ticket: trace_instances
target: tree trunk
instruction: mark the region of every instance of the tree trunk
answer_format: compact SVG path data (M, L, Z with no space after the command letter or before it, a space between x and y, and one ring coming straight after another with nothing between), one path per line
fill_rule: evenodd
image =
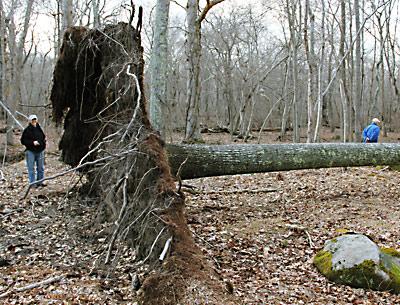
M19 19L14 10L15 8L11 8L8 18L8 34L9 60L8 67L11 72L6 78L8 82L7 87L8 94L6 100L11 112L15 113L22 101L22 82L23 70L25 62L25 51L24 49L31 18L34 0L27 0L26 4L21 32L18 34L16 23L16 19ZM7 122L8 133L7 134L7 140L8 144L13 145L14 143L13 129L14 125L14 120L10 117L8 117ZM12 4L16 6L16 3Z
M0 101L3 101L3 88L4 68L4 54L3 50L4 50L5 29L4 13L2 0L0 0L0 37L2 37L2 39L0 39ZM4 114L3 109L1 110L0 111L0 119L4 118L3 117L3 112Z
M290 47L292 63L292 72L293 92L293 96L292 100L293 110L292 114L293 118L292 122L293 124L293 142L297 143L300 142L300 111L301 107L299 105L300 101L298 95L299 95L298 80L298 42L296 28L296 18L297 8L296 1L290 0L286 0L286 7L287 13L290 32Z
M361 137L362 127L361 123L362 119L362 107L361 109L362 101L362 89L361 66L361 59L362 61L361 54L362 49L361 40L361 35L357 35L356 39L355 50L354 69L355 67L354 76L355 83L354 94L354 133L356 142L361 142ZM359 0L354 0L355 24L357 34L360 29L360 15Z
M156 15L154 25L154 37L150 65L150 73L151 77L150 90L150 121L155 129L160 132L162 138L165 139L166 125L165 119L167 112L167 78L168 70L167 72L168 64L168 24L170 0L157 0Z
M325 65L324 67L325 59L325 3L326 2L322 1L322 9L321 7L322 12L321 35L321 47L319 63L318 71L317 88L317 95L318 93L317 102L317 111L315 127L314 136L314 142L319 142L320 138L319 134L322 124L323 109L324 107L323 105L325 101L323 97L323 76Z
M201 24L198 20L198 0L189 0L187 3L187 29L186 54L188 66L187 91L187 100L186 105L187 109L186 114L185 142L194 142L201 141L199 116L200 90L200 68L201 46Z
M290 95L288 94L287 93L285 97L284 95L284 105L281 122L281 127L279 139L282 141L286 133L287 126L290 110L291 105L289 99ZM282 95L283 94L288 91L288 80L290 72L290 65L291 59L289 55L288 61L285 67L285 75L283 85L283 91Z
M186 53L186 59L188 63L187 95L186 124L184 142L201 142L200 125L199 117L200 111L200 96L201 88L200 75L201 45L201 24L204 19L211 8L225 0L217 0L207 1L206 5L199 15L198 13L199 7L199 0L187 0L187 30Z
M304 28L304 45L307 63L308 67L307 80L307 143L313 142L313 138L312 135L313 131L314 115L315 93L315 81L314 83L316 66L315 63L314 40L314 26L315 28L314 18L315 18L310 8L309 0L306 0L305 3ZM310 17L310 24L308 21L308 17Z
M61 0L62 2L62 25L60 38L61 38L65 30L73 25L74 14L73 5L73 0Z
M349 123L350 119L349 106L350 102L349 97L347 86L346 65L345 53L346 35L346 1L342 0L340 2L341 7L340 38L340 43L339 52L340 58L344 58L342 64L340 68L340 89L342 105L342 141L346 143L349 139L348 136Z
M313 143L311 144L279 144L257 145L252 144L220 145L167 145L168 160L173 173L176 174L181 166L179 175L181 179L189 179L214 176L242 174L292 170L337 167L352 167L376 165L400 165L400 144L326 143Z
M92 4L93 18L93 26L96 28L100 27L101 23L100 18L100 5L99 0L92 0Z

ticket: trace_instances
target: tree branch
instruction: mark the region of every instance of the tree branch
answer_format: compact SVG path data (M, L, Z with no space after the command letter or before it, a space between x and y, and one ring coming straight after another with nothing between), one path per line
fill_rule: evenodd
M24 129L24 127L15 117L6 105L0 100L0 106L2 106L5 110L21 128L22 129Z
M200 23L204 20L209 10L214 6L226 0L215 0L213 1L207 0L207 4L199 16L197 21Z

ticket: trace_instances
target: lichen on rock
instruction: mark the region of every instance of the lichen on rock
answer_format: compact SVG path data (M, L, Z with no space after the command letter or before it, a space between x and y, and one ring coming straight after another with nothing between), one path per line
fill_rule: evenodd
M330 280L337 283L349 285L353 287L384 291L389 291L396 293L400 293L400 253L394 249L390 248L380 248L367 236L360 234L345 234L326 242L324 248L315 255L314 260L314 264L320 272Z

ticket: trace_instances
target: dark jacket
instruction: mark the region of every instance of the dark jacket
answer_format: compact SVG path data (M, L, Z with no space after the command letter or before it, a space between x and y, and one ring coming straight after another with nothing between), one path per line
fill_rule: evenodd
M29 150L35 152L40 152L44 150L46 146L46 138L44 133L39 124L36 124L36 127L32 126L34 125L29 124L24 130L21 137L21 142L26 148L26 150ZM33 143L34 141L38 141L40 145L35 146Z

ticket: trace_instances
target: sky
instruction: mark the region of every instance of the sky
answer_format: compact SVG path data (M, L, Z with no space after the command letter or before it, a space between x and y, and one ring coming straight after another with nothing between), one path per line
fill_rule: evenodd
M34 35L35 39L38 43L39 50L43 53L46 53L54 48L51 42L54 38L54 33L55 19L51 15L50 9L38 9L39 14L35 17L36 21L34 27ZM177 0L170 3L170 21L179 18L184 22L185 14L185 8L188 0ZM151 16L155 11L156 0L133 0L135 7L142 6L144 10L144 23L148 23ZM226 0L214 7L211 11L222 11L234 5L243 4L243 1L239 0ZM105 0L106 6L106 10L109 11L116 7L121 7L121 3L130 4L130 0ZM120 20L127 21L129 17L128 9L126 13L120 15ZM202 8L206 5L206 0L200 0L200 7ZM256 5L258 1L253 1L252 5Z

